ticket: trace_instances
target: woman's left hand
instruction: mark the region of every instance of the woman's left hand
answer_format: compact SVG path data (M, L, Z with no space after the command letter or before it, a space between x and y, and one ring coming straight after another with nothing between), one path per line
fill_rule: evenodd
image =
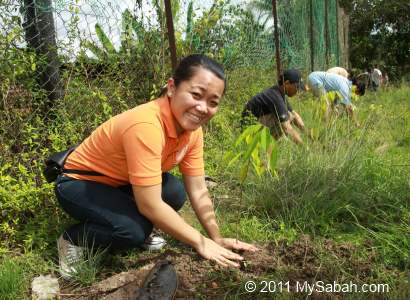
M243 242L237 239L231 238L217 238L219 239L215 239L214 241L223 247L229 249L237 250L241 250L255 252L259 250L257 247L251 244Z

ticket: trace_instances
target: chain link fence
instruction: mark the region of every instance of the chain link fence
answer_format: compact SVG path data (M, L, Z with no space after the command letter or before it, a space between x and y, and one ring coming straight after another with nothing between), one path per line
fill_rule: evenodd
M45 187L41 172L43 161L48 154L79 142L101 123L110 117L133 106L154 99L171 73L170 48L163 0L112 1L104 0L1 0L0 5L0 94L0 202L2 239L12 242L23 223L14 220L26 217L30 221L30 216L41 207L54 206L48 196L50 187ZM272 2L263 0L247 1L242 0L203 2L181 0L171 2L175 31L175 46L177 58L192 53L204 53L220 61L227 68L228 75L239 70L275 70L275 44L273 31ZM310 0L277 0L279 43L282 68L297 67L305 73L335 65L346 66L346 16L342 16L335 0L314 1Z
M84 121L84 129L76 126L72 129L73 136L62 142L75 142L108 117L124 109L154 98L171 73L170 48L166 25L166 17L163 0L140 1L26 0L22 1L4 0L0 4L1 13L0 26L0 52L2 57L0 65L0 89L2 100L0 104L1 126L1 150L9 154L2 156L3 164L7 157L15 158L14 154L24 152L21 137L32 120L39 119L48 126L71 120ZM172 2L172 15L174 22L177 58L192 53L204 53L213 57L225 65L228 72L242 68L255 69L275 69L275 44L273 31L272 0L201 2L182 0ZM347 66L346 17L341 14L336 0L313 1L277 0L279 49L282 68L296 67L306 73L313 70L322 70L335 65ZM47 146L47 143L40 143L39 147Z

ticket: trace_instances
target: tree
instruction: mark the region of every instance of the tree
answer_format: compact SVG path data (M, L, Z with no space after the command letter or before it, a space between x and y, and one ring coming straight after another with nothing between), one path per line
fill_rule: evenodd
M351 42L350 55L352 67L365 69L371 65L377 65L385 71L389 73L390 77L397 78L410 72L410 20L407 15L410 10L410 4L408 0L355 0L351 1L343 0L339 3L347 10L350 15Z
M40 86L48 92L48 102L45 104L44 113L47 118L48 112L52 107L55 101L63 96L63 89L59 71L60 63L58 59L53 15L51 1L47 0L36 1L30 0L24 0L24 4L23 8L25 19L23 26L26 33L26 41L30 48L34 50L37 54L40 62L42 62L40 70L39 82Z

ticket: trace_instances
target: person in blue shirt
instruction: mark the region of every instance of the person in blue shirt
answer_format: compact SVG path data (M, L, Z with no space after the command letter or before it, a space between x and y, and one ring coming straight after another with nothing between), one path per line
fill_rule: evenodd
M350 118L358 125L354 114L353 107L351 102L352 82L348 79L342 76L336 74L325 72L320 71L316 71L309 74L307 82L309 88L316 97L325 97L327 107L325 117L326 120L329 120L330 116L334 109L338 105L342 105ZM339 92L338 93L340 96L332 103L326 98L326 94L331 91ZM357 86L354 92L358 95L363 95L365 91L365 87L363 84L357 83Z

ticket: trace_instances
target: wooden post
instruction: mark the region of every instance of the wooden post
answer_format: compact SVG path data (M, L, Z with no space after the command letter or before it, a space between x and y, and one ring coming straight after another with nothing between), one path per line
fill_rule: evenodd
M168 38L171 55L172 70L174 71L176 69L177 65L177 59L176 50L175 39L173 21L172 15L171 0L166 0L164 1L165 5L166 19L168 34Z
M349 69L351 67L350 64L350 23L350 18L348 14L344 13L344 31L345 49L345 55L346 65Z
M312 73L314 70L314 30L313 11L313 0L309 0L309 4L310 10L309 8L310 16L310 27L309 25L310 31L310 69Z
M325 57L326 69L329 68L329 34L328 15L328 8L329 10L328 0L325 0L324 5L325 14L324 12L325 24L324 23L325 36Z
M339 7L338 0L335 0L336 10L336 16L335 14L336 21L336 35L337 39L336 43L337 51L336 53L337 57L337 65L340 66L340 47L339 30Z
M340 63L343 67L348 68L350 67L349 58L349 16L341 6L339 4L338 9L338 13L339 31L339 35L338 40L339 38L340 58Z
M274 21L274 32L275 46L276 64L277 74L278 80L281 73L281 62L280 58L279 39L278 24L277 11L276 0L272 0L272 10Z

